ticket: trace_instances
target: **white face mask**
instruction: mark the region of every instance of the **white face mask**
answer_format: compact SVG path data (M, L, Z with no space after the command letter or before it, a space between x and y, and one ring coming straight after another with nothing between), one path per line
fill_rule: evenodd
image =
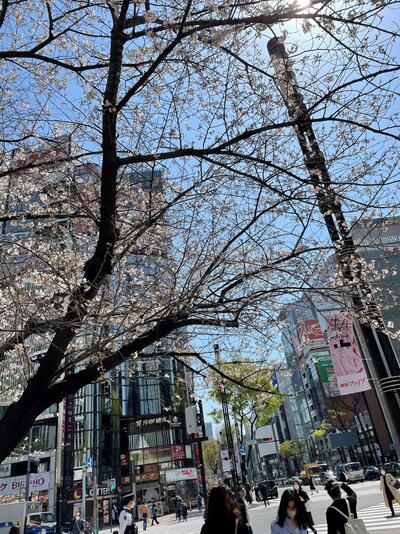
M296 515L297 511L296 509L294 510L287 510L287 515L290 519L294 519Z

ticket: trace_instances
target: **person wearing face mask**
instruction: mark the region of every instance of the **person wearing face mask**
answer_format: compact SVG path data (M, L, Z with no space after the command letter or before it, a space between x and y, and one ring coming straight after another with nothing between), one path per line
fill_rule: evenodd
M385 469L382 468L380 471L380 489L383 493L383 495L386 506L388 506L391 512L391 516L394 517L396 516L393 505L393 500L400 504L400 487L395 487L400 485L398 482L390 473L386 473Z
M305 509L301 502L298 494L293 490L284 490L282 495L278 510L277 518L271 525L271 534L307 534L306 518L305 513Z
M135 500L133 494L125 496L123 500L123 508L119 516L119 534L137 534L137 528L134 522L134 518L133 513L135 505Z
M345 534L345 527L344 527L351 515L355 518L357 518L357 494L345 483L338 482L330 479L325 486L326 491L333 501L332 505L327 508L326 515L328 530L328 534ZM347 498L343 498L341 489L347 494Z
M298 495L301 502L301 506L304 507L304 512L306 519L306 525L314 534L318 533L314 527L314 522L311 511L311 504L310 499L307 493L303 489L300 481L293 481L293 488L297 495Z

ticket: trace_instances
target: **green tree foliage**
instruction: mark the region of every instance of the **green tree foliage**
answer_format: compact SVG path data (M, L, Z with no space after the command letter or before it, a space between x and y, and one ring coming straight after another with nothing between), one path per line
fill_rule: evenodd
M301 455L300 450L298 446L294 441L290 440L285 440L287 441L282 442L279 447L279 454L283 457L292 459L296 459L300 457Z
M276 392L276 388L272 385L273 369L262 366L248 358L237 362L224 362L219 365L220 369L225 375L230 377L232 381L222 381L220 375L212 371L209 376L210 397L220 404L225 394L231 412L237 419L240 439L243 439L245 424L249 424L253 435L256 428L269 422L276 410L282 403L282 395ZM217 421L222 421L222 410L217 409L209 413Z
M220 468L220 448L218 442L214 440L211 440L203 442L203 457L207 480L209 481L213 480L213 478L217 473Z

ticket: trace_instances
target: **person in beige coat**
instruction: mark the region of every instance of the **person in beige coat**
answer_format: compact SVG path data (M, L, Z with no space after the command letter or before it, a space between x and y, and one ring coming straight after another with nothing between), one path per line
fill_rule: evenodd
M385 503L390 509L393 518L396 515L394 511L393 504L393 500L400 504L400 490L395 487L397 481L390 473L386 473L385 469L381 469L380 472L381 475L380 480L380 489L383 493Z

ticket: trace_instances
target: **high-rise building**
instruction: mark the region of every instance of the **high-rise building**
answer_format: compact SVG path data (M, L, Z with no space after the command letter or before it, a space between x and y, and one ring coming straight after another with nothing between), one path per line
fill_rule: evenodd
M215 439L214 436L213 426L212 422L208 422L210 421L206 422L205 423L206 435L209 440L213 440Z
M398 337L392 337L392 343L398 359L400 362L400 217L384 217L386 218L362 219L352 226L352 234L360 254L367 264L366 273L375 291L375 297L381 308L382 315L389 332L397 333Z
M189 440L185 430L184 409L191 400L193 378L185 366L174 359L170 352L187 345L185 333L179 332L164 342L163 346L152 347L104 376L102 381L87 386L38 418L27 441L32 445L21 449L15 457L8 459L0 469L0 477L24 476L29 458L32 473L43 472L44 485L37 492L35 486L30 497L42 500L43 506L57 512L61 521L69 520L76 509L86 504L86 517L92 524L96 514L99 528L110 524L112 507L118 504L120 494L135 491L139 503L154 497L162 514L171 507L174 492L191 499L197 492L197 450ZM99 168L94 164L59 166L55 163L33 183L29 196L10 181L2 197L6 199L8 213L13 215L24 213L30 205L41 208L42 196L53 198L55 214L50 225L36 217L34 222L24 220L6 222L1 226L3 240L9 242L27 239L61 246L75 253L95 247L97 230L93 218L79 218L57 217L59 194L66 203L76 195L86 206L89 212L95 204L99 181ZM143 286L149 293L141 293L140 306L151 306L153 287L161 294L170 281L166 264L170 242L167 231L156 235L157 227L146 242L142 237L139 247L128 254L129 269L116 268L110 281L110 290L123 285L124 291L114 292L118 296L115 304L121 313ZM132 169L120 179L120 216L134 225L143 214L143 210L158 209L157 202L163 202L162 174L159 170ZM16 364L16 357L1 362L0 399L4 410L13 399L10 392L19 393L24 387L29 374L29 366L47 350L47 344L38 335L26 339L20 366ZM9 266L8 273L32 269L36 256L25 253ZM88 338L96 334L96 329L87 327L74 342L74 350L78 351L87 345ZM55 159L61 151L70 150L70 139L54 143L54 148L45 147L46 162L54 149ZM120 326L118 317L111 315L107 323L108 333L118 332ZM25 498L21 493L4 495L7 501ZM28 157L37 162L42 151L31 150ZM34 294L41 288L28 280L29 287L24 288ZM55 293L52 302L59 300L62 310L64 295ZM14 155L15 165L24 165L20 155ZM56 501L61 504L56 511Z

